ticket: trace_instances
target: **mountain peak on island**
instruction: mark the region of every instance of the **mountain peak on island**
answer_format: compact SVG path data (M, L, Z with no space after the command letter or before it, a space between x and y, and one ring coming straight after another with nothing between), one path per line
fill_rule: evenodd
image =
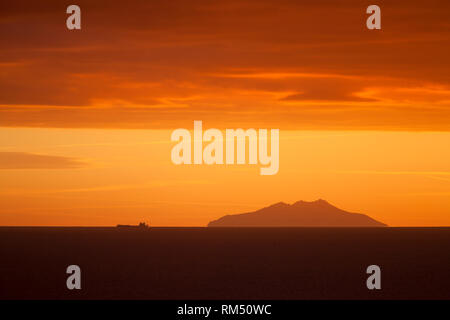
M269 208L280 208L289 206L289 204L287 204L284 202L279 202L274 204L273 204L268 207Z
M269 206L253 212L223 216L217 220L211 221L207 227L384 227L388 225L379 222L364 214L347 212L334 206L322 199L310 202L301 200L291 204L287 204L283 202L279 202Z
M325 205L332 206L332 205L325 200L321 199L317 199L319 200L312 201L310 202L302 200L296 202L292 204L293 206L308 205L327 206Z

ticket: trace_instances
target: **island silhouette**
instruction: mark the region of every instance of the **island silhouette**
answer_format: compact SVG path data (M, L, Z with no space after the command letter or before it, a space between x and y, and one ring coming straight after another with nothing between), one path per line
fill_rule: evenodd
M215 220L209 222L208 227L386 227L387 225L372 218L364 214L347 212L336 207L324 200L320 199L312 202L302 201L298 201L292 204L288 204L281 202L272 205L253 212L239 214L227 215Z

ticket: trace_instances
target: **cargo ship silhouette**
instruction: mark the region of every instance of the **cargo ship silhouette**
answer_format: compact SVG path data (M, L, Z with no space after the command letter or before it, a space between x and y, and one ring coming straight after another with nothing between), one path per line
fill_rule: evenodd
M118 224L116 227L120 229L135 230L149 230L150 228L151 227L144 222L142 222L137 225L126 225Z

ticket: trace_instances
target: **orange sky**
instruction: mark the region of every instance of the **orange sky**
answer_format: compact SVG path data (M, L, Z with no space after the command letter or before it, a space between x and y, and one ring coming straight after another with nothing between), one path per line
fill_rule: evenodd
M220 215L251 210L280 201L325 199L343 209L365 213L390 225L450 225L450 42L449 1L377 1L382 11L382 31L368 31L365 26L367 1L283 1L232 1L127 1L76 1L82 11L82 31L68 31L65 25L67 3L55 0L43 3L28 1L1 2L0 11L0 225L109 225L147 220L156 225L203 225ZM274 176L259 176L259 166L174 166L170 160L170 132L177 127L192 129L193 120L202 120L206 128L280 128L280 172Z

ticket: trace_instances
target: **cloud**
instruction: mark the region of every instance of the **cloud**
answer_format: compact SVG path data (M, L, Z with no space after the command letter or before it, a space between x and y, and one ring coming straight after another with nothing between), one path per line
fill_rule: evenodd
M435 0L384 3L382 7L382 32L368 31L365 27L365 10L360 1L350 0L336 7L335 1L245 0L213 1L208 0L192 1L184 0L162 1L131 0L124 15L122 2L100 0L95 2L84 0L77 2L82 11L82 30L71 32L65 28L65 5L56 0L37 4L31 1L19 0L1 3L0 12L0 64L0 126L119 128L174 128L196 118L218 125L217 118L232 125L238 120L250 127L269 122L271 127L295 129L347 129L450 130L450 65L447 58L450 47L450 24L446 23L450 2Z
M205 185L212 184L212 182L208 180L154 180L147 183L134 184L114 185L105 185L92 187L78 188L73 188L63 189L65 188L53 189L39 188L38 190L34 190L14 188L4 188L0 189L2 195L13 195L36 194L50 194L73 193L107 192L121 191L128 190L149 189L157 187L189 186L200 185Z
M23 152L0 152L0 169L6 170L11 169L75 169L85 167L86 163L74 158L58 156L43 155Z

